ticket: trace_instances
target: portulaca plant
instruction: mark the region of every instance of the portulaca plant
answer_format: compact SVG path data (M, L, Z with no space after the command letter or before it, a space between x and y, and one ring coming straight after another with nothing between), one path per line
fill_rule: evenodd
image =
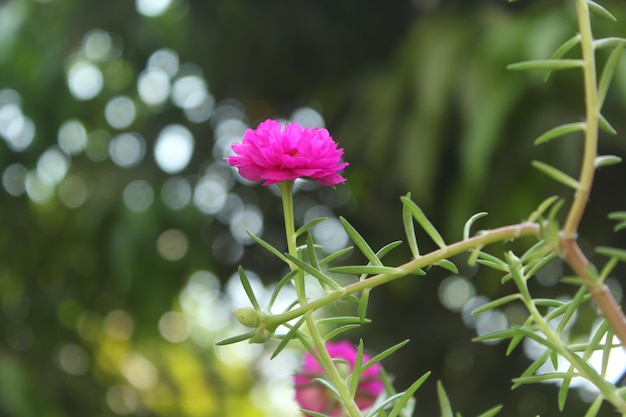
M473 233L474 223L487 213L478 213L467 220L460 240L449 244L409 195L401 197L403 223L412 258L402 265L386 265L384 256L402 243L394 242L380 248L372 248L347 219L340 222L364 261L358 265L341 265L341 257L354 249L349 248L324 256L309 230L326 219L319 218L302 225L294 225L294 181L303 177L327 186L340 186L346 179L338 173L349 165L342 160L344 152L324 128L305 128L297 124L267 120L254 129L247 130L240 144L232 145L233 154L225 160L238 169L241 176L251 181L262 181L265 186L276 184L281 192L288 251L283 253L252 233L251 238L289 267L289 271L280 281L267 306L260 306L243 268L238 270L251 305L234 311L237 318L249 331L217 343L224 344L239 342L263 343L276 338L274 356L279 355L288 343L299 342L306 350L301 369L294 376L295 398L305 415L314 417L411 416L416 391L428 379L429 371L422 375L405 391L396 393L380 362L405 345L405 341L374 355L366 351L363 339L357 346L340 339L342 334L368 322L367 313L369 294L375 288L406 276L425 275L428 267L438 266L456 273L458 268L449 258L469 252L468 263L485 265L502 273L502 282L513 282L517 291L481 306L473 314L478 314L513 303L521 304L528 313L523 324L476 338L477 342L507 340L509 354L525 339L531 339L546 349L514 382L513 386L550 381L559 381L558 405L563 409L573 379L581 377L597 388L597 398L591 404L585 417L594 417L605 400L621 415L626 417L626 391L606 379L609 353L613 348L626 345L626 318L604 282L619 262L626 262L626 249L599 247L594 250L607 258L603 265L592 265L578 246L578 231L598 168L621 162L618 156L597 154L599 130L617 134L602 114L602 107L616 67L626 43L624 38L595 39L592 32L591 13L616 21L608 10L591 0L571 0L578 17L578 33L564 43L549 59L510 64L510 70L540 70L548 74L558 70L582 71L585 102L584 120L554 127L535 140L536 145L561 138L567 134L578 133L584 138L580 170L576 179L544 161L533 161L532 165L552 179L573 189L573 201L567 206L561 197L548 197L522 222ZM538 272L556 258L562 258L575 275L562 278L563 285L574 285L579 289L569 301L533 297L528 284ZM584 303L596 303L603 324L592 330L585 343L572 343L564 330ZM522 253L507 252L500 258L487 251L488 244L530 237L534 240ZM354 302L355 315L336 317L317 314L325 307L340 300ZM282 289L293 284L298 298L284 311L273 312L273 303ZM430 253L421 253L416 236L416 225L424 230L438 248ZM452 416L452 410L443 387L438 385L442 416ZM325 293L312 299L306 284L307 276L317 280ZM626 229L626 212L615 212L608 216L617 221L616 230ZM610 56L600 69L595 62L598 49L610 49ZM602 367L598 369L590 364L591 355L602 356ZM343 285L338 282L338 275L353 277L351 284ZM498 405L480 416L495 416L501 409ZM545 364L552 364L554 372L538 372ZM577 49L576 58L563 58ZM567 367L558 366L559 361L566 361Z

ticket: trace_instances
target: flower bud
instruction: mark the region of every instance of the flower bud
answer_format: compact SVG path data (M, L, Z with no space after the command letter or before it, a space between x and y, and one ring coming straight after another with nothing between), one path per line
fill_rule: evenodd
M260 312L251 307L245 307L234 310L234 314L238 321L243 325L251 328L255 328L259 325L260 321Z

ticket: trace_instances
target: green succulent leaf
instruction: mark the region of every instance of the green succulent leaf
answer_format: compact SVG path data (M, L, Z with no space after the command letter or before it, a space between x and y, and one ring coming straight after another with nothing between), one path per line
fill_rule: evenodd
M504 330L495 332L473 338L472 341L477 342L482 342L498 340L507 339L517 336L519 333L517 329L506 329Z
M295 230L295 237L297 237L305 233L310 229L316 225L324 221L328 220L328 217L323 217L321 218L317 218L312 220L308 222L297 230L296 232Z
M459 270L458 269L454 263L446 259L441 259L443 260L438 261L435 265L443 268L453 273L454 274L458 274Z
M583 131L586 129L586 123L581 122L574 123L564 124L551 129L539 136L534 142L535 145L541 144L547 142L551 140L574 132Z
M420 225L424 230L430 237L436 245L442 248L446 247L445 242L439 233L433 225L428 219L420 208L411 200L405 196L400 198L403 203L409 210L414 218Z
M601 156L597 156L595 159L595 164L596 168L618 164L622 162L622 158L614 155L603 155Z
M423 375L417 380L403 393L395 404L388 417L395 417L400 415L400 414L412 398L413 394L417 391L430 375L430 371Z
M249 339L256 334L256 333L255 329L251 331L246 333L231 337L223 339L220 340L216 342L216 345L221 346L236 343L245 340Z
M599 16L606 18L615 22L617 22L617 18L604 7L601 5L591 0L587 0L587 2L589 6L589 10L593 13Z
M543 214L553 203L559 199L559 197L557 196L551 196L543 201L533 213L529 216L528 221L530 222L534 222L538 220Z
M304 323L306 319L306 316L301 316L295 324L291 325L287 324L284 325L290 329L284 336L280 337L280 341L271 356L271 359L274 359L287 345L296 336L299 329Z
M616 37L608 37L606 38L595 39L593 42L594 49L613 48L622 44L626 44L626 38Z
M616 212L611 212L607 217L612 220L626 220L626 211L620 211Z
M390 252L394 249L402 244L402 241L396 241L389 243L376 252L377 259L381 259Z
M626 228L626 211L622 212L615 212L608 214L608 218L612 220L619 220L620 222L614 227L614 231L618 231L622 230Z
M365 417L373 417L380 414L381 411L386 408L392 404L397 400L403 396L403 393L398 393L391 396L375 406L375 407L368 411L365 415Z
M358 308L358 314L359 318L363 323L366 319L366 316L369 299L370 290L369 288L364 290L363 291L360 298L359 297Z
M535 360L527 367L521 375L520 378L525 378L534 375L544 364L550 357L551 351L546 350ZM522 385L522 383L518 381L519 382L514 382L511 389L515 389Z
M320 270L313 267L300 259L289 254L285 254L286 257L296 265L296 266L320 281L320 283L327 285L332 288L336 290L341 290L344 288L337 283L331 278L325 274Z
M397 268L392 267L369 265L357 265L353 266L341 266L329 268L329 272L335 273L348 274L354 274L356 275L363 274L373 275L378 274L403 274L403 271Z
M479 219L483 217L487 216L488 212L479 212L470 217L465 224L463 230L463 239L465 240L469 239L471 228L474 223L475 222Z
M622 53L625 45L623 43L617 45L613 50L606 63L602 71L598 84L598 110L602 108L610 83L613 78L616 68Z
M483 413L478 416L479 417L493 417L499 413L502 409L504 407L500 405L495 407L494 407Z
M550 373L542 373L544 374L515 378L513 379L514 383L519 386L519 385L544 382L556 380L561 380L565 378L571 378L581 376L577 373L559 372L552 372Z
M313 377L312 382L316 382L322 385L332 393L335 398L340 399L341 397L337 389L331 382L324 378L314 378Z
M330 317L324 318L317 320L317 323L321 325L330 324L360 324L369 323L372 321L367 319L363 320L361 318L353 316L341 316L337 317Z
M319 261L319 265L322 266L326 265L330 263L340 257L352 251L354 247L347 247L331 254L324 258Z
M419 249L416 237L413 217L411 212L406 204L403 204L402 216L406 237L407 235L407 241L412 255L414 259L417 259L420 255ZM411 195L409 192L406 196L409 200Z
M586 301L590 297L585 287L581 287L577 292L571 301L565 304L566 308L561 318L561 320L556 330L558 334L561 333L572 319L582 303Z
M595 252L608 257L614 257L618 259L623 262L626 262L626 250L622 249L615 248L609 247L596 247Z
M571 377L564 377L561 382L559 389L557 400L559 411L563 412L567 398L567 397L571 383ZM568 373L572 373L574 371L574 367L570 366Z
M366 258L374 265L379 266L383 265L379 258L377 257L375 253L365 240L348 221L344 218L340 216L340 221L349 236L355 244L361 251Z
M580 59L549 59L545 60L533 60L520 62L508 65L506 69L513 70L545 70L549 71L570 69L575 68L579 68L583 66L583 61Z
M374 365L380 362L401 348L406 345L410 341L407 339L391 347L376 355L372 358L363 366L363 371Z
M260 311L261 309L252 288L248 278L247 277L243 268L244 267L239 266L238 271L241 283L251 303L255 310Z
M248 230L246 230L247 234L257 243L264 248L284 262L289 265L289 262L282 252L275 248L271 245L259 237L252 233Z
M524 338L523 334L520 333L511 338L511 339L507 347L506 355L509 356L515 349L523 339ZM532 322L533 324L534 320L532 316L529 316L521 327L524 328L533 330Z
M551 57L553 60L562 58L568 52L575 46L579 44L581 38L580 34L576 34L576 35L569 39L558 48ZM547 81L553 70L547 70L543 80Z
M617 132L605 117L601 114L599 114L599 118L598 120L600 129L605 132L612 135L616 135L618 133Z
M437 391L440 409L441 409L441 417L454 417L453 411L449 399L441 381L437 381Z
M576 190L580 188L579 182L575 179L561 171L549 165L539 161L532 161L532 165L547 175L555 180L564 184Z
M521 295L516 293L517 294L511 294L485 304L479 307L471 312L472 315L476 315L512 302L513 301L521 299Z
M334 329L328 333L323 337L324 341L328 341L333 339L337 337L339 335L346 332L360 327L362 325L360 324L346 324L348 325L341 326Z
M504 272L508 272L508 265L503 261L499 258L488 253L480 252L478 256L477 262L483 265L488 266L493 269Z
M293 270L288 273L278 282L271 295L268 305L267 309L271 312L273 306L280 292L285 285L291 282L293 278L297 272L297 270Z
M601 406L603 404L604 400L604 399L603 395L598 395L591 405L590 406L587 412L584 417L595 417L597 416Z
M358 345L357 354L353 368L352 373L349 378L349 384L350 394L353 399L355 397L363 370L362 366L363 352L363 341L361 338Z

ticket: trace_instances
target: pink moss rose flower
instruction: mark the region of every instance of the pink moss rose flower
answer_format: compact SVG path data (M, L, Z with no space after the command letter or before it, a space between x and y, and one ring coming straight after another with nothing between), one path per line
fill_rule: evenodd
M332 417L341 417L343 413L341 406L330 391L322 384L312 379L317 378L324 378L326 373L311 353L307 352L304 357L304 364L302 370L294 375L294 379L296 394L296 400L302 409L326 414ZM377 363L363 372L356 392L355 401L360 410L364 410L372 407L378 396L384 391L384 384L380 378L381 366ZM331 358L342 359L347 363L338 362L340 372L346 376L352 372L357 356L357 350L354 345L346 341L335 343L327 343L326 346ZM367 363L372 357L364 353L362 359L363 364Z
M349 164L340 162L344 149L338 148L327 130L322 128L304 128L295 122L286 125L283 129L277 120L266 120L255 129L247 129L243 137L242 143L231 145L235 154L226 158L226 162L238 168L240 175L251 181L265 181L263 185L269 185L289 180L305 177L312 179L323 185L332 186L343 182L347 180L337 173Z

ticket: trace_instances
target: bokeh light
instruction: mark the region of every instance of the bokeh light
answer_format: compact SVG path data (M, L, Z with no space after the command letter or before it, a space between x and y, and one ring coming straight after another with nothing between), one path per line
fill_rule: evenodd
M160 70L166 74L169 79L175 76L179 69L179 59L178 54L174 50L167 48L162 48L153 52L149 57L147 66L151 69L156 69Z
M58 190L59 198L68 208L75 209L83 205L86 201L88 197L88 187L83 177L77 175L73 175L65 178L61 183Z
M45 151L39 158L37 162L37 176L44 182L53 185L55 185L61 182L69 170L70 162L67 156L57 148L53 147Z
M172 210L181 210L189 204L191 200L193 191L191 185L188 180L182 177L174 176L176 177L171 177L166 180L161 189L161 197L164 204Z
M135 320L126 310L117 309L109 312L105 317L103 323L103 329L107 336L114 340L121 341L129 340L132 336L135 330Z
M125 96L117 96L108 101L105 108L105 117L110 126L116 129L124 129L130 126L135 120L137 111L134 102L129 98Z
M296 122L304 127L315 128L313 127L321 128L325 128L325 122L321 114L316 110L310 107L301 107L293 111L290 118L294 122Z
M11 150L18 152L23 151L29 147L34 140L36 131L34 123L29 117L24 115L20 106L21 100L17 93L13 94L13 90L2 90L3 96L0 96L0 126L0 136L4 139Z
M61 346L57 355L58 364L63 371L71 375L78 376L83 375L88 372L90 364L90 358L88 352L82 347L75 344L69 343Z
M215 177L205 176L198 181L194 189L193 201L198 210L206 214L214 214L221 210L225 203L227 198L228 191L223 180Z
M233 213L230 225L230 230L233 237L239 242L243 244L250 244L254 242L247 232L249 232L256 236L261 237L263 230L263 215L257 206L239 206Z
M89 133L87 139L87 145L85 151L87 157L91 160L95 162L101 162L105 160L109 157L110 148L111 136L107 131L103 130L96 130Z
M79 60L70 65L67 75L67 82L70 92L75 99L82 101L89 100L97 96L102 90L104 83L104 78L102 72L97 66L86 60Z
M190 332L189 325L184 314L176 311L170 311L161 316L158 325L159 331L163 338L169 342L174 343L181 343L188 339Z
M121 167L128 168L136 165L140 163L145 155L146 147L144 138L136 133L122 133L112 138L109 145L109 154L114 163Z
M166 260L171 261L177 261L183 258L187 253L189 246L189 242L187 237L180 229L169 229L164 232L158 237L156 245L157 245L157 250L160 256Z
M138 12L143 15L149 17L154 17L158 16L162 14L166 11L170 4L172 0L136 0L135 5Z
M469 299L473 297L476 291L470 281L463 277L459 276L451 276L444 279L439 286L439 290L438 291L441 304L451 311L460 312Z
M66 153L67 155L72 156L79 154L84 151L87 146L88 139L86 130L82 122L76 119L72 119L66 121L60 126L57 137L59 145L62 151Z
M138 77L137 86L138 94L140 98L146 105L154 107L160 106L166 101L169 96L170 90L170 81L166 72L159 68L148 68L141 73Z
M10 195L14 196L18 196L22 195L25 191L26 184L25 186L26 177L28 172L26 168L22 165L18 163L16 163L8 166L4 169L2 177L2 183L4 188Z
M25 180L25 186L26 192L30 200L38 204L43 204L49 201L52 197L54 193L54 189L52 184L48 182L41 179L36 172L31 171L27 173Z
M128 209L136 213L142 213L148 210L151 206L154 200L154 192L150 183L144 180L135 180L130 183L124 188L122 196L124 203Z
M190 160L194 149L194 139L190 131L182 125L177 124L173 124L165 127L160 133L157 139L154 149L154 153L156 161L160 168L167 173L177 173L181 171L186 167Z
M83 37L82 50L86 58L93 61L105 61L113 54L113 41L109 33L100 29L95 29L90 31Z
M120 365L122 373L131 384L136 388L140 390L145 391L152 389L158 383L159 377L156 367L144 356L138 352L131 352L124 357Z

